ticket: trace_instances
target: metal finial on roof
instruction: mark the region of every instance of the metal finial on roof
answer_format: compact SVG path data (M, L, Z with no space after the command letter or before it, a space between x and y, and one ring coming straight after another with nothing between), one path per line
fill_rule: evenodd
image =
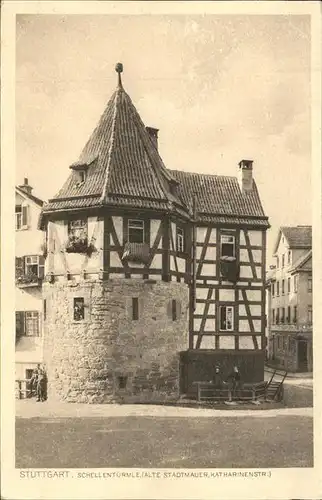
M122 87L121 74L123 71L123 64L121 63L117 63L115 67L115 70L118 74L118 86L121 87Z

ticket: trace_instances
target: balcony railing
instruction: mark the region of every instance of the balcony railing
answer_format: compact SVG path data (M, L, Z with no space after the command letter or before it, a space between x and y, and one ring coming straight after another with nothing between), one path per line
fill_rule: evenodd
M149 262L150 254L150 248L148 244L142 243L133 243L127 242L124 247L124 251L123 253L122 260L130 262L134 262L143 264L147 264Z

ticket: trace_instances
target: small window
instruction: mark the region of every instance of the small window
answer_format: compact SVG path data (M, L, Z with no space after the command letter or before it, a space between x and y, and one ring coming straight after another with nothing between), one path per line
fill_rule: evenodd
M221 256L224 257L228 256L229 257L235 257L235 237L231 235L221 235Z
M309 276L308 279L308 292L312 292L312 276Z
M313 312L312 307L310 304L308 307L308 322L311 326L313 318Z
M74 321L81 321L85 319L85 311L84 298L82 297L76 297L75 299L74 297L73 308L73 313Z
M25 275L30 276L41 279L45 278L44 277L44 257L36 255L31 255L29 256L25 256L24 260L25 268Z
M288 264L291 264L291 251L288 251Z
M143 220L139 220L129 219L128 222L128 242L131 243L144 243L144 222Z
M293 311L293 323L297 323L297 306L294 306Z
M294 277L294 292L297 293L298 289L298 277L296 274Z
M73 220L69 221L68 231L68 235L69 237L74 239L83 240L87 239L87 220L83 219L79 219L77 220Z
M279 324L279 310L277 307L276 312L276 324Z
M15 206L15 229L18 230L22 229L27 227L28 223L28 206L19 204Z
M285 291L285 281L283 278L282 283L282 295L284 295Z
M177 302L174 298L172 301L172 320L175 321L177 320Z
M285 310L283 306L281 309L281 323L284 323L285 319Z
M291 321L291 310L290 306L288 306L287 311L288 311L287 314L287 323L289 324Z
M276 284L272 283L271 288L272 297L274 297L275 293L275 285Z
M292 292L291 291L291 278L288 278L287 282L288 284L288 293Z
M139 318L139 303L138 298L132 298L132 319L134 320L138 320Z
M285 256L283 253L282 258L282 267L284 267L285 263Z
M275 324L275 309L273 309L272 312L272 323Z
M177 252L184 252L184 230L181 228L177 227L176 238L176 248Z
M78 182L81 184L85 182L86 174L85 170L80 170L78 173Z
M26 311L25 314L25 335L28 336L39 336L39 315L38 311Z
M126 389L127 383L127 381L128 377L123 375L122 376L118 376L117 378L118 382L118 388L121 389Z
M276 295L279 296L279 282L277 282L276 285Z
M223 331L233 331L233 307L231 306L220 306L220 330Z

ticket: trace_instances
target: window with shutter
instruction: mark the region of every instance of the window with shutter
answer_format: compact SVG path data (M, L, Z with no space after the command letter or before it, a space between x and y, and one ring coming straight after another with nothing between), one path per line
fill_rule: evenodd
M39 329L40 331L39 324L39 312L37 311L26 311L25 314L25 335L28 336L39 336Z
M23 205L22 208L22 227L26 228L27 226L28 228L28 209L29 209L28 205Z

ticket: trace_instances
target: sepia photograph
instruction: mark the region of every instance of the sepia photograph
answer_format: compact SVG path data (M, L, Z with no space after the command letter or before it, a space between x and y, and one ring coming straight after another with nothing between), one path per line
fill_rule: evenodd
M15 411L14 464L21 480L56 479L162 478L171 480L182 478L266 480L267 492L275 469L314 470L313 395L315 388L314 294L318 291L315 261L314 192L312 141L312 19L310 12L269 14L181 12L175 13L85 13L15 13L14 90L15 109L14 210L14 324L13 394Z

